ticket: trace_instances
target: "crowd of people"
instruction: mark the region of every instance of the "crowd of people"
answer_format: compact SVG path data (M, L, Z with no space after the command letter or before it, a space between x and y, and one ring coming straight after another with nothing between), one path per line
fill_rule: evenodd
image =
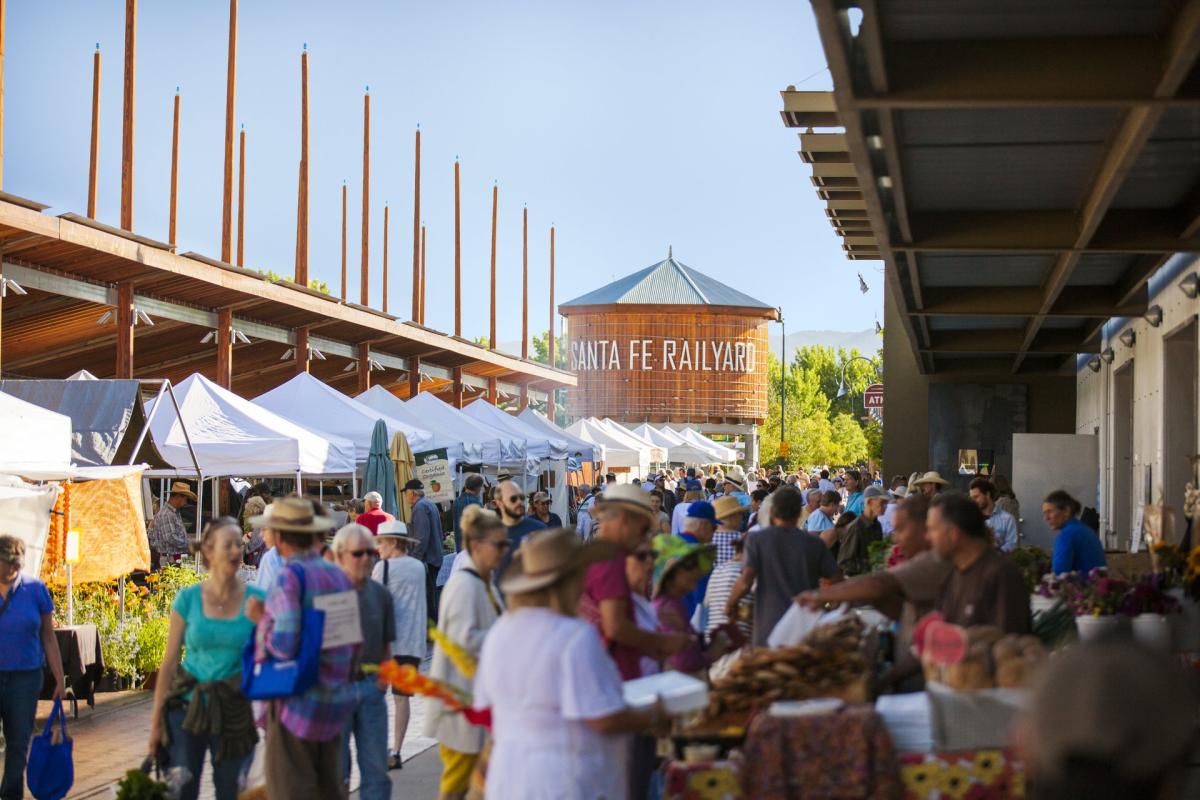
M428 672L490 715L490 728L435 699L428 700L423 733L438 741L441 798L463 798L477 779L489 797L646 797L659 764L655 743L667 722L661 708L632 711L623 701L621 682L671 669L704 678L720 673L745 645L762 646L793 603L819 610L844 602L869 604L899 621L891 669L877 681L879 691L918 691L924 680L911 648L915 623L932 610L954 625L994 625L1009 634L1030 632L1029 588L1008 553L1020 544L1020 509L1004 478L977 477L961 492L932 470L890 480L854 468L795 472L688 467L618 483L615 475L578 490L565 526L543 491L529 495L517 481L468 475L448 517L454 538L443 563L442 515L415 480L403 488L413 515L408 523L393 519L370 493L325 546L337 521L319 504L293 496L249 504L244 519L219 518L204 529L199 549L209 577L177 597L156 696L150 746L193 775L182 797L196 797L201 762L210 756L217 798L233 798L246 773L259 729L264 729L268 797L333 797L346 792L353 739L364 798L387 798L410 717L409 697L392 692L394 726L391 732L377 666L390 660L419 669L431 649ZM355 593L362 641L321 649L318 681L300 695L252 705L238 692L242 649L252 640L258 660L298 658L306 610L323 594ZM1080 521L1080 504L1063 491L1046 496L1042 515L1056 532L1053 570L1087 572L1106 559L1097 535ZM252 586L237 581L238 569L253 554L259 568ZM435 645L426 637L430 623L441 633ZM159 516L179 511L169 502Z

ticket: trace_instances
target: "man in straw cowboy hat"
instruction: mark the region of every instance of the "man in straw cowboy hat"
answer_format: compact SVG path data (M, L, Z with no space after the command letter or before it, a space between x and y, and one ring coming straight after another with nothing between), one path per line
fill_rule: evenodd
M622 693L622 679L592 626L573 617L590 568L624 558L623 548L612 534L617 506L644 520L624 532L628 539L642 539L649 524L648 505L641 487L618 485L609 488L601 507L615 500L602 514L609 535L586 543L566 528L531 532L499 582L509 602L508 610L493 624L483 644L474 685L474 706L491 711L494 746L487 769L486 796L498 798L627 798L629 741L623 734L656 728L662 717L659 708L640 712L627 708Z
M186 482L177 481L172 483L168 500L164 503L147 528L147 536L151 552L151 563L153 568L158 568L163 561L174 562L188 552L189 544L188 535L179 511L190 502L196 502L196 496Z
M928 498L932 498L949 486L949 482L942 478L937 471L929 471L913 480L908 481L909 491L916 490L922 492Z
M265 764L268 797L272 800L294 800L345 797L341 766L341 734L356 705L349 686L360 646L348 644L321 649L318 683L299 696L267 702ZM270 517L252 518L251 525L268 525L275 532L277 549L285 564L264 602L255 598L246 602L246 615L257 623L256 660L261 661L268 655L281 660L297 658L302 637L317 633L302 629L303 608L312 606L314 597L353 591L353 584L341 568L321 557L315 549L332 526L331 518L315 515L312 503L299 497L286 497L272 504Z

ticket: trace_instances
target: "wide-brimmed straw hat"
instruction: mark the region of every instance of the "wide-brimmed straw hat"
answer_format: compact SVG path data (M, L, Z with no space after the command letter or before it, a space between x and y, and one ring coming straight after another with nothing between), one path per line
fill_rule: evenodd
M385 538L402 540L412 545L416 545L420 543L420 539L408 532L407 526L403 521L395 520L389 520L379 524L374 538L381 539Z
M639 486L635 486L631 484L618 484L610 486L597 500L601 507L620 506L641 513L653 523L658 519L652 505L649 494Z
M656 557L653 578L653 594L658 597L663 585L673 570L690 557L696 557L701 576L711 573L713 568L716 552L715 546L711 544L692 543L672 534L658 534L653 541Z
M192 491L188 483L181 481L176 481L171 484L169 495L182 495L196 502L197 498L196 494Z
M913 485L919 485L927 483L931 483L943 486L948 486L949 482L941 477L937 471L928 471L913 483Z
M585 544L575 532L567 529L542 529L529 534L522 542L510 565L505 569L499 580L499 588L507 595L520 595L548 587L593 563L614 558L620 554L619 548L612 543L596 538Z
M328 533L334 524L334 520L328 517L315 515L311 502L300 498L287 497L276 501L267 507L263 515L250 518L250 524L257 527L265 527L278 531L289 531L301 533Z
M734 516L740 516L744 513L744 508L736 497L726 495L718 498L713 501L712 505L716 519L721 520Z

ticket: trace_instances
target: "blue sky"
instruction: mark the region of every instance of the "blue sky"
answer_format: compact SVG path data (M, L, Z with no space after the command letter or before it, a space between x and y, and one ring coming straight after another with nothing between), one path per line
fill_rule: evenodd
M803 90L830 87L809 2L670 0L484 2L441 0L325 3L308 0L243 0L240 9L236 122L248 131L246 265L290 275L293 270L299 125L299 53L306 42L310 53L311 153L310 270L338 292L340 264L340 190L344 179L349 187L350 296L357 300L361 202L362 93L370 85L372 122L371 219L372 305L379 307L384 200L390 209L390 312L406 316L411 304L413 130L422 129L422 213L428 227L427 324L444 331L452 329L453 162L461 156L463 179L464 336L486 335L491 186L499 181L500 341L520 339L521 207L530 210L531 331L547 327L548 226L557 225L557 299L562 302L664 258L669 244L680 261L784 309L789 328L852 330L871 327L883 303L880 264L845 261L797 153L797 137L781 123L779 89L800 81ZM118 223L124 3L116 0L8 3L5 70L4 190L51 204L53 213L86 211L92 51L99 41L103 60L98 217ZM219 256L228 4L220 0L139 3L134 221L138 233L166 240L172 98L177 84L183 93L178 247ZM867 296L858 292L858 270L872 287Z

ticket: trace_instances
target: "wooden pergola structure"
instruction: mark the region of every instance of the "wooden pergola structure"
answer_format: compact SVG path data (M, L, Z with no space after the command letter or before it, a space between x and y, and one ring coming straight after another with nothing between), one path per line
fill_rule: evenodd
M197 371L241 395L253 398L304 370L352 396L378 383L401 397L432 390L457 407L476 396L488 397L490 383L501 400L544 402L552 389L577 385L574 375L530 360L509 355L292 283L190 252L176 253L174 247L73 214L47 216L44 205L0 192L0 266L7 291L0 293L0 369L5 377L64 378L83 368L102 378L165 378L176 382Z
M922 375L1053 375L1073 366L1076 353L1099 353L1102 326L1109 318L1145 313L1147 279L1174 253L1200 250L1200 130L1197 126L1200 40L1200 3L1188 2L1094 4L1072 0L1010 8L981 0L894 3L886 0L813 0L815 17L835 88L830 92L782 91L784 124L800 130L800 157L812 166L812 181L849 259L885 261L888 290Z

